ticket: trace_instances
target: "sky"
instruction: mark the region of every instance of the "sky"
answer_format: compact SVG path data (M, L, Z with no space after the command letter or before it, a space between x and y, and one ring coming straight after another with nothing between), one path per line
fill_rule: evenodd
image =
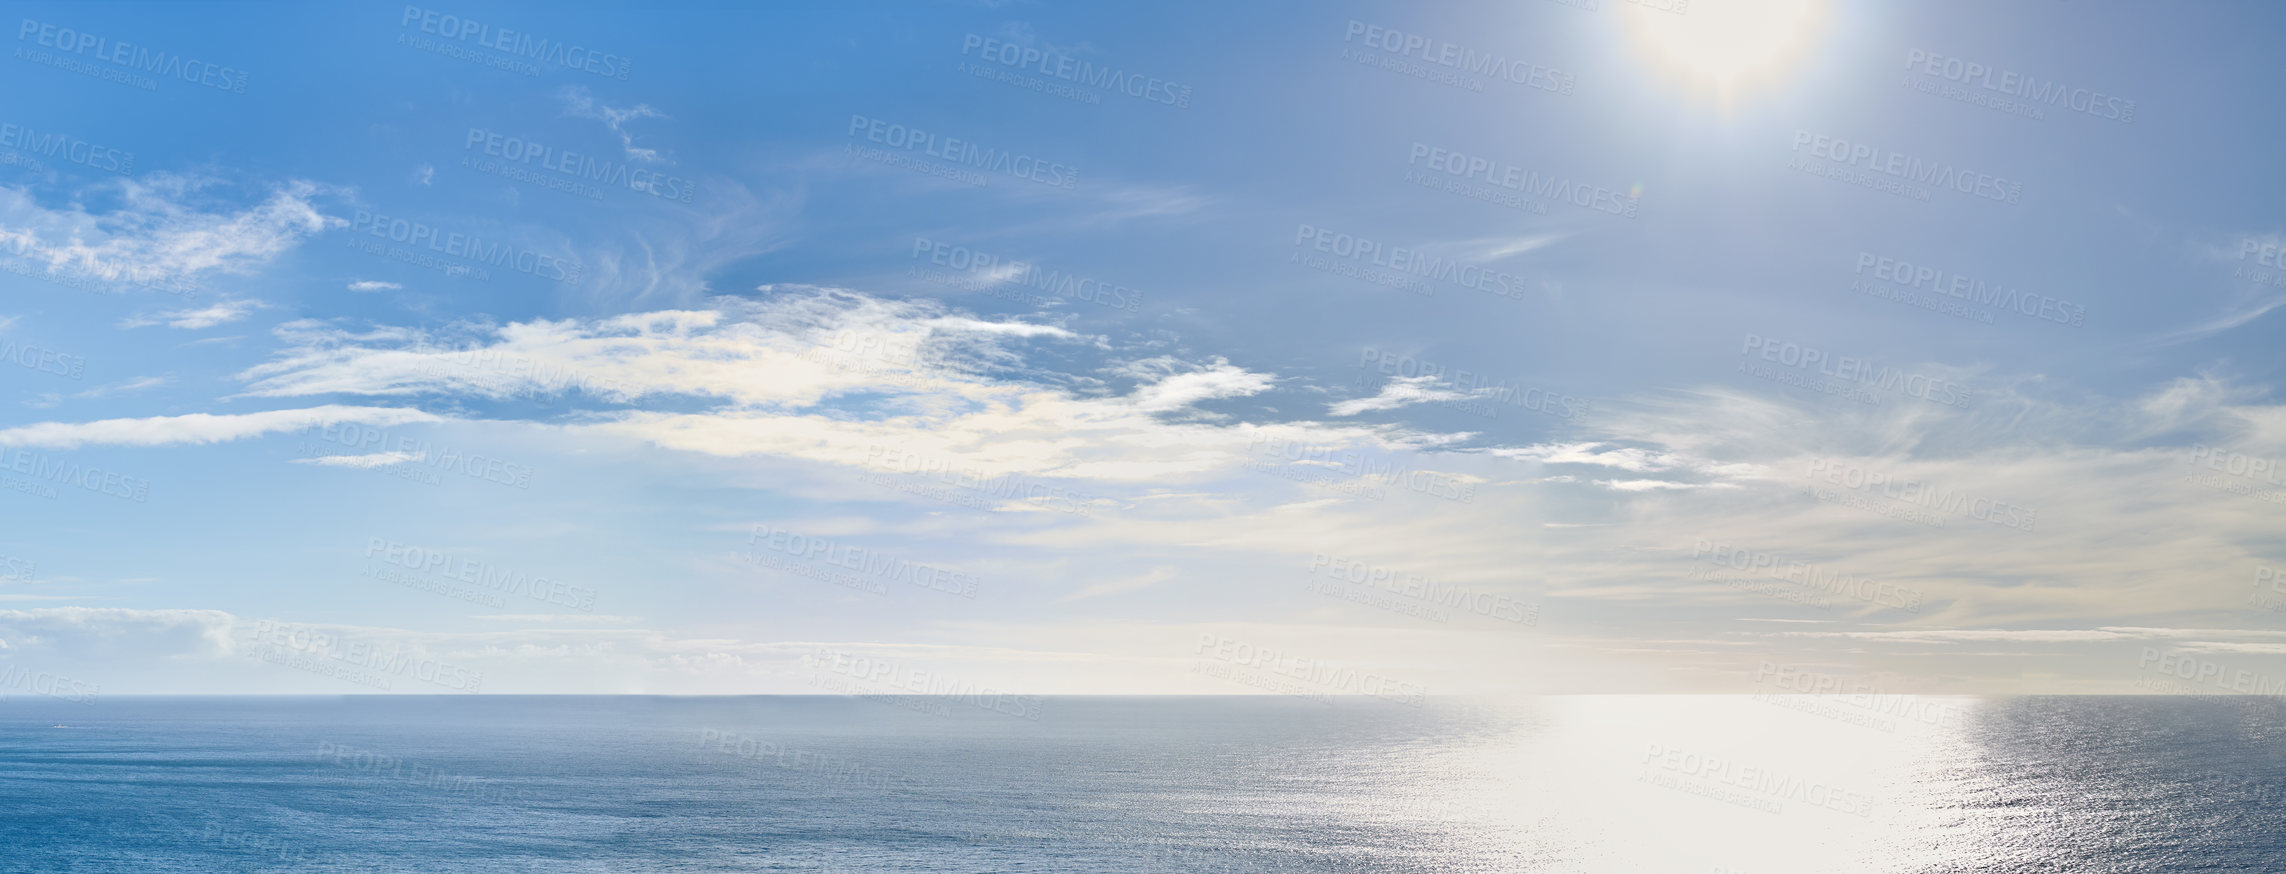
M1015 708L1047 694L1499 695L1820 691L1941 694L2286 692L2286 371L2278 109L2264 96L2286 10L2256 3L1523 0L1507 3L1033 4L16 4L0 132L0 694L936 693Z

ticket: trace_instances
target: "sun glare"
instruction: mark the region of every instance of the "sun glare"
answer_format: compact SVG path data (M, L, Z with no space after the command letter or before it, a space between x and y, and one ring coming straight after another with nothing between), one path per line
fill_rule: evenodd
M1804 50L1823 15L1824 0L1649 0L1625 5L1627 29L1636 45L1671 74L1728 98L1754 80L1781 72Z

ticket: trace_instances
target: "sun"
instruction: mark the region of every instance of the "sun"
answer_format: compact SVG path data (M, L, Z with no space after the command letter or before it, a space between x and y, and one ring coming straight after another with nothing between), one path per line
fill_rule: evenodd
M1627 0L1625 25L1635 45L1671 74L1695 86L1710 88L1726 99L1754 81L1784 70L1805 50L1825 14L1825 0Z

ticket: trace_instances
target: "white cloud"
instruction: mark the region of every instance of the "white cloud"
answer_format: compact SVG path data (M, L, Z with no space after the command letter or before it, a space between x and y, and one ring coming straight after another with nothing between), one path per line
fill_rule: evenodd
M425 452L392 451L383 453L360 455L332 455L293 459L293 463L368 469L408 462L416 462L425 459Z
M644 118L667 118L664 114L643 103L630 108L617 108L601 104L585 86L567 85L557 93L568 116L601 120L620 138L626 157L654 164L662 159L655 149L634 147L632 134L626 128L627 122Z
M119 327L132 328L163 324L176 329L196 330L236 321L256 310L267 306L257 301L224 299L204 307L192 309L163 312L156 315L132 317L121 322Z
M1430 376L1398 377L1383 385L1376 397L1346 400L1329 405L1330 412L1337 416L1351 416L1364 412L1388 410L1419 403L1466 399L1475 395L1471 393L1436 388L1437 377Z
M569 433L631 437L667 448L721 457L776 456L877 471L892 458L928 460L991 476L1014 474L1132 484L1168 477L1205 478L1236 468L1257 438L1395 450L1445 439L1388 428L1339 427L1305 423L1264 427L1162 422L1157 416L1212 399L1249 396L1267 390L1276 378L1216 360L1202 366L1160 358L1107 367L1140 383L1126 396L1091 396L1022 380L1025 344L1073 342L1084 339L1056 325L983 321L930 302L889 301L843 290L772 286L764 300L718 298L711 309L659 311L592 320L541 321L456 329L453 340L424 330L378 329L361 334L314 322L292 322L277 329L289 345L274 361L244 371L249 395L275 397L327 394L587 397L612 402L671 396L712 400L712 408L686 412L602 410ZM863 416L837 406L855 395L866 398Z
M1200 401L1256 395L1271 388L1275 380L1272 375L1250 372L1217 359L1215 363L1202 370L1175 374L1140 388L1134 397L1137 408L1146 412L1166 412L1190 406Z
M348 290L356 292L368 292L386 290L398 290L402 288L400 284L392 282L369 280L353 281L347 286Z
M1055 326L982 320L950 314L934 303L888 301L834 289L790 288L764 301L718 297L711 309L653 311L586 321L540 321L439 330L382 329L360 334L308 319L280 325L275 333L289 344L274 361L243 371L250 397L289 397L333 393L391 396L437 393L499 398L580 394L616 401L673 396L713 398L740 408L802 406L852 392L888 391L922 405L998 391L983 371L1016 360L1007 343L1028 339L1075 340L1078 336Z
M1735 485L1724 483L1705 484L1676 482L1660 480L1614 480L1594 480L1595 484L1615 491L1636 492L1668 490L1687 490L1713 488L1735 488Z
M162 387L173 383L172 376L156 376L134 378L121 382L96 387L74 394L74 398L93 399L117 394L132 393Z
M205 444L235 440L275 432L350 423L384 426L404 423L445 421L440 417L413 409L329 405L320 407L241 414L192 414L162 417L109 419L83 423L44 423L0 429L0 446L68 449L84 445L154 446L176 444Z
M8 648L36 656L76 657L97 660L132 660L185 655L218 655L229 652L233 619L229 614L215 610L98 608L70 606L24 610L0 610L0 638Z
M1659 472L1686 466L1687 461L1677 454L1634 447L1617 446L1598 442L1580 442L1564 444L1539 444L1518 448L1502 448L1491 450L1491 454L1501 457L1550 463L1598 465L1639 473Z
M0 242L52 270L129 283L191 284L207 273L247 274L325 228L327 222L311 201L329 189L298 180L278 187L257 205L235 208L206 193L216 185L210 180L156 173L139 180L112 180L96 188L120 205L108 213L92 214L77 203L57 210L43 207L24 189L0 188Z
M1092 584L1059 599L1068 602L1145 589L1175 579L1178 575L1178 570L1168 567L1156 567L1145 573L1108 580Z

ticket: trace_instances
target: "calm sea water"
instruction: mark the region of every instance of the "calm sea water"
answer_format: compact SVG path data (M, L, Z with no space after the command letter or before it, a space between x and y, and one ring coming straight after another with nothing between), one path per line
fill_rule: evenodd
M2275 700L2176 697L2019 699L1662 697L1551 698L1516 704L1344 702L1267 698L1045 698L1031 714L899 698L378 697L105 699L87 705L13 696L0 704L0 871L1084 872L1291 871L1360 872L1935 872L2286 871L2286 706Z

